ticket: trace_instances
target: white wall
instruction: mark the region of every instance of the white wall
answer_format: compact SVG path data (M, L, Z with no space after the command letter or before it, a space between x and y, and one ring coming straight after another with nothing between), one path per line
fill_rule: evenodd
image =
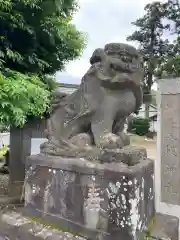
M0 133L0 146L1 148L2 144L9 145L10 139L10 133Z
M31 141L31 154L36 154L40 153L40 144L48 140L44 138L32 138ZM10 141L10 133L0 133L0 147L1 149L2 144L9 145Z
M152 121L150 122L150 126L149 130L153 132L157 132L158 127L157 122L158 121Z
M42 144L42 143L47 141L47 139L41 138L32 138L31 141L31 152L32 156L34 154L39 154L40 152L40 144Z
M142 104L140 111L139 109L138 117L145 118L145 104ZM157 114L157 109L153 107L150 105L149 110L149 117L151 117Z

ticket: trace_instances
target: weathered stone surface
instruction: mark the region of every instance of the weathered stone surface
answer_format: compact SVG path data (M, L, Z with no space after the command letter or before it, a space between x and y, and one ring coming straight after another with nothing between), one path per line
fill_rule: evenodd
M148 235L149 235L149 238L157 239L170 240L179 240L179 219L176 217L168 215L157 213L154 219L154 225Z
M32 156L28 158L27 167L28 165L25 186L25 211L29 216L41 218L50 223L55 223L71 232L77 232L91 239L119 240L120 239L126 240L134 239L135 236L139 237L148 225L155 213L154 205L153 174L153 161L146 159L142 160L134 166L129 166L122 163L111 163L101 164L87 161L86 159L71 159L55 157L51 157L39 155L40 156Z
M132 166L147 158L147 152L145 148L139 148L130 146L126 146L121 149L114 149L106 151L101 152L100 156L99 157L100 162L110 162L108 163L115 162L121 162L128 165L128 166Z
M155 162L155 178L156 200L156 211L161 213L165 213L180 218L180 192L179 188L180 178L180 103L180 78L175 78L173 79L168 78L164 79L160 79L158 82L157 100L158 106L158 124L157 147L157 158Z
M28 218L25 218L20 212L16 211L12 211L8 210L8 211L0 213L0 240L40 240L44 239L49 240L88 240L86 238L70 233L55 229L51 226L46 226L41 223L38 223ZM173 217L168 215L156 214L155 218L155 222L151 230L147 235L145 233L141 240L148 239L154 239L161 240L159 239L168 240L179 240L178 235L178 228L179 222L178 218ZM117 238L120 240L125 238Z
M89 150L89 155L85 158L84 158L83 151L79 152L80 153L76 155L80 155L83 160L83 158L85 159L89 160L91 162L101 163L105 163L120 162L130 166L134 165L138 163L142 160L147 158L147 152L145 148L141 147L142 148L130 146L126 146L122 148L112 149L100 149L89 148L86 152L86 154ZM69 158L63 158L62 156L57 158L57 156L52 156L53 158L51 159L60 159L64 160L65 159L73 159L73 157ZM43 153L42 155L41 153L38 158L40 157L40 159L44 157ZM75 157L75 158L77 162L79 158ZM84 141L84 137L83 139L78 140L80 141ZM46 159L45 161L47 160L46 156L44 159Z
M179 133L180 125L180 104L179 106L180 100L180 94L175 95L161 95L161 117L163 120L163 124L161 124L161 137L162 141L161 150L161 190L161 201L171 204L180 205L180 193L179 189L180 175L180 152L179 148L180 144L180 131Z
M41 153L58 156L67 157L87 157L93 154L92 160L96 160L96 156L100 154L100 149L114 149L121 148L130 143L129 139L123 131L126 118L132 113L138 111L142 103L142 96L141 81L143 77L143 72L140 55L134 47L126 44L115 43L105 44L104 49L96 49L93 54L90 60L91 66L82 79L79 89L69 96L63 94L55 91L55 100L52 105L53 111L48 123L48 130L47 130L49 141L41 145Z

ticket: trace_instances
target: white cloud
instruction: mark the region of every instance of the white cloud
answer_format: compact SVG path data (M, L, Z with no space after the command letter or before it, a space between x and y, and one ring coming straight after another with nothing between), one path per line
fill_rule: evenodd
M79 81L89 67L89 59L91 55L95 48L99 47L103 47L106 43L111 42L126 42L126 37L132 33L134 29L133 25L130 23L143 15L143 11L144 7L147 3L152 2L152 0L110 0L79 0L80 8L79 12L75 15L73 23L74 22L78 29L88 34L88 42L87 47L79 60L75 60L69 63L66 67L66 72L74 77L78 77Z

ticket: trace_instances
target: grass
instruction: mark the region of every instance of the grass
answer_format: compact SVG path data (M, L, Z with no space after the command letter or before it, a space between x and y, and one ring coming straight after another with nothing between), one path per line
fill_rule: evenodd
M157 218L153 217L148 227L148 230L146 231L145 238L146 240L150 240L153 239L152 234L154 227L156 223L156 219Z

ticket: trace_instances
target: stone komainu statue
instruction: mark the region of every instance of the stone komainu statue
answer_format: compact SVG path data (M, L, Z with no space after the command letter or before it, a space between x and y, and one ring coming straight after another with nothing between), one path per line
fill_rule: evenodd
M96 49L90 59L91 66L84 76L78 89L71 95L64 95L57 90L55 93L54 110L48 124L48 142L41 145L41 153L60 156L82 156L91 150L95 153L95 149L110 149L121 148L128 143L128 139L123 131L126 118L132 113L138 111L142 103L142 95L141 84L143 73L141 58L136 49L130 45L118 43L109 43L102 49Z

